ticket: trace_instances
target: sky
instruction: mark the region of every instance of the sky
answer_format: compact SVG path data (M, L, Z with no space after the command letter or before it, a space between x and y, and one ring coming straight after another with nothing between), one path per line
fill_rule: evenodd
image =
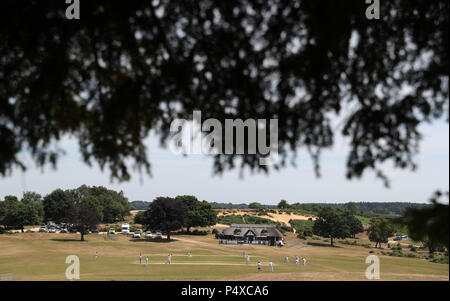
M22 197L24 191L34 191L44 196L56 188L71 189L84 184L91 186L104 186L118 191L122 190L129 201L139 200L150 201L159 196L195 195L198 199L212 202L241 203L259 202L265 204L276 204L283 199L289 202L320 203L318 202L337 203L352 201L357 202L427 202L434 191L438 189L449 191L449 125L443 121L438 121L433 124L421 125L422 141L420 145L420 153L415 157L419 168L415 171L394 169L389 163L382 168L390 180L391 188L384 187L383 182L375 177L374 173L370 171L364 174L363 178L350 180L345 178L348 145L342 137L338 136L332 149L324 151L321 158L321 178L316 178L312 162L305 150L300 149L296 167L287 167L278 171L273 171L268 174L252 174L247 170L241 177L239 170L228 171L221 176L213 176L213 159L202 155L190 155L186 157L172 153L169 149L161 148L156 137L151 135L146 141L153 177L133 171L131 181L122 183L111 182L109 170L102 172L98 166L89 167L82 162L76 139L66 137L58 143L67 153L59 160L56 171L49 166L42 169L37 167L26 153L21 154L28 167L26 173L16 169L10 176L0 178L0 199L7 195Z

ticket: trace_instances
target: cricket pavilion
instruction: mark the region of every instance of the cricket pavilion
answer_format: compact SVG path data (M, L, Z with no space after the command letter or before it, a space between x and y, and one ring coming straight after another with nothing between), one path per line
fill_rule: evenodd
M283 235L274 225L270 225L242 224L232 224L230 227L223 230L220 239L219 243L224 244L257 244L273 246L276 245L283 245Z

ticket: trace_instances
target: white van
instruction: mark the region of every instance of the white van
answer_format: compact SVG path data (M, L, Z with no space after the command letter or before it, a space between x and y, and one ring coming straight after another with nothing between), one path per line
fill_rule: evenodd
M129 234L130 230L130 227L128 223L124 223L123 225L122 223L122 229L121 233L124 234Z

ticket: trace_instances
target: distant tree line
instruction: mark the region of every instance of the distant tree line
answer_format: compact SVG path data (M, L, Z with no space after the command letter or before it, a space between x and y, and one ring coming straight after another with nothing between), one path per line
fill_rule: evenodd
M139 200L134 201L130 202L130 204L134 210L147 210L149 206L150 202Z
M366 230L369 240L375 243L375 247L381 248L383 243L388 243L390 237L397 235L408 234L412 240L421 241L426 248L433 254L436 250L449 250L449 206L448 202L449 196L449 192L443 193L437 190L431 199L431 204L424 206L419 206L423 204L413 204L418 206L406 207L401 217L393 218L388 218L381 216L372 217ZM330 238L332 246L334 238L342 238L355 237L356 234L364 231L361 222L353 216L358 212L359 203L347 203L344 209L331 206L324 206L320 209L311 231L310 224L302 224L298 225L301 235L305 236L309 236L313 234L325 237ZM286 205L280 202L282 207ZM401 203L406 206L408 203ZM442 202L438 201L443 198Z
M160 230L166 233L168 241L170 239L171 232L182 229L184 226L189 233L191 227L205 227L215 225L217 221L217 213L207 201L200 201L194 196L184 195L173 198L167 197L159 197L149 204L148 209L137 213L134 219L135 223L144 225L147 229L156 230Z
M130 215L131 206L122 192L113 191L101 186L90 186L83 185L77 188L65 190L57 189L43 197L39 194L34 192L25 192L21 200L14 196L6 196L4 200L0 202L0 224L5 228L21 229L23 231L25 225L35 225L40 224L46 221L61 222L67 221L77 216L76 212L81 212L85 215L95 215L98 222L102 222L109 223L123 220L125 216Z
M210 202L211 206L215 209L246 209L250 208L248 207L249 205L245 203L236 204L232 203L224 203Z
M282 200L276 205L269 205L256 202L235 204L231 203L223 203L211 202L212 207L215 209L273 209L277 208L280 209L304 211L313 214L318 214L323 207L330 207L336 209L344 209L351 203L354 208L354 214L367 217L374 217L380 215L387 217L396 217L400 216L409 208L417 208L417 209L429 206L429 204L423 203L401 202L357 202L335 203L298 203L300 202L289 204L286 200Z
M281 200L277 206L280 209L302 210L317 214L324 207L329 207L335 209L343 209L351 206L354 214L362 216L371 217L379 215L390 217L400 216L409 208L415 208L417 209L429 206L429 204L423 203L399 202L358 202L336 203L300 203L288 204L285 200Z

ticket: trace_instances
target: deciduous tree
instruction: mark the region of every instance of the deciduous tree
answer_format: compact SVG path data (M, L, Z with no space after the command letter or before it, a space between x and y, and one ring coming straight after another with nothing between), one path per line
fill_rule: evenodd
M323 237L330 238L331 247L332 245L333 247L335 238L347 238L350 234L350 230L345 217L342 213L332 209L333 208L325 207L320 210L317 218L314 223L313 230L314 234L318 235Z
M94 230L98 226L99 220L96 214L91 210L87 204L83 203L77 203L68 211L64 219L64 221L68 222L73 224L76 231L80 232L81 236L80 240L82 241L86 240L84 238L85 234L89 233L90 230Z
M182 201L186 207L187 211L186 228L189 233L191 227L203 227L212 226L216 224L217 218L217 213L213 209L210 203L204 201L200 202L195 196L183 195L185 196L177 196L176 199Z
M368 5L362 0L280 1L274 0L202 1L84 1L81 20L69 23L62 12L67 8L64 1L32 1L2 0L0 4L0 76L5 79L0 84L0 175L6 175L16 167L26 168L18 154L28 149L38 165L55 164L63 151L51 147L67 133L77 137L84 162L90 164L94 161L110 169L112 178L127 181L130 177L128 160L150 173L150 166L144 141L151 130L157 130L163 143L169 135L170 122L176 118L192 118L193 109L201 109L203 118L232 119L279 119L279 162L271 166L259 165L260 154L214 155L214 172L220 173L237 166L263 172L284 167L290 156L294 157L298 148L303 147L312 155L318 175L321 150L331 147L337 134L332 125L332 115L342 117L342 135L348 138L347 178L359 178L369 169L388 183L380 165L390 161L399 169L416 168L415 159L421 137L420 124L448 116L449 68L449 1L401 0L384 1L380 7L380 20L367 20L365 13Z
M149 229L161 230L165 232L167 236L167 240L170 240L170 235L171 231L178 230L182 228L186 224L187 218L187 209L183 201L168 197L158 197L150 204L149 209L145 212L143 224Z
M382 247L382 243L388 243L388 238L394 234L394 228L392 224L384 218L382 217L375 217L371 219L369 228L367 229L367 233L370 241L374 242L376 243L375 248L377 248L377 246Z

